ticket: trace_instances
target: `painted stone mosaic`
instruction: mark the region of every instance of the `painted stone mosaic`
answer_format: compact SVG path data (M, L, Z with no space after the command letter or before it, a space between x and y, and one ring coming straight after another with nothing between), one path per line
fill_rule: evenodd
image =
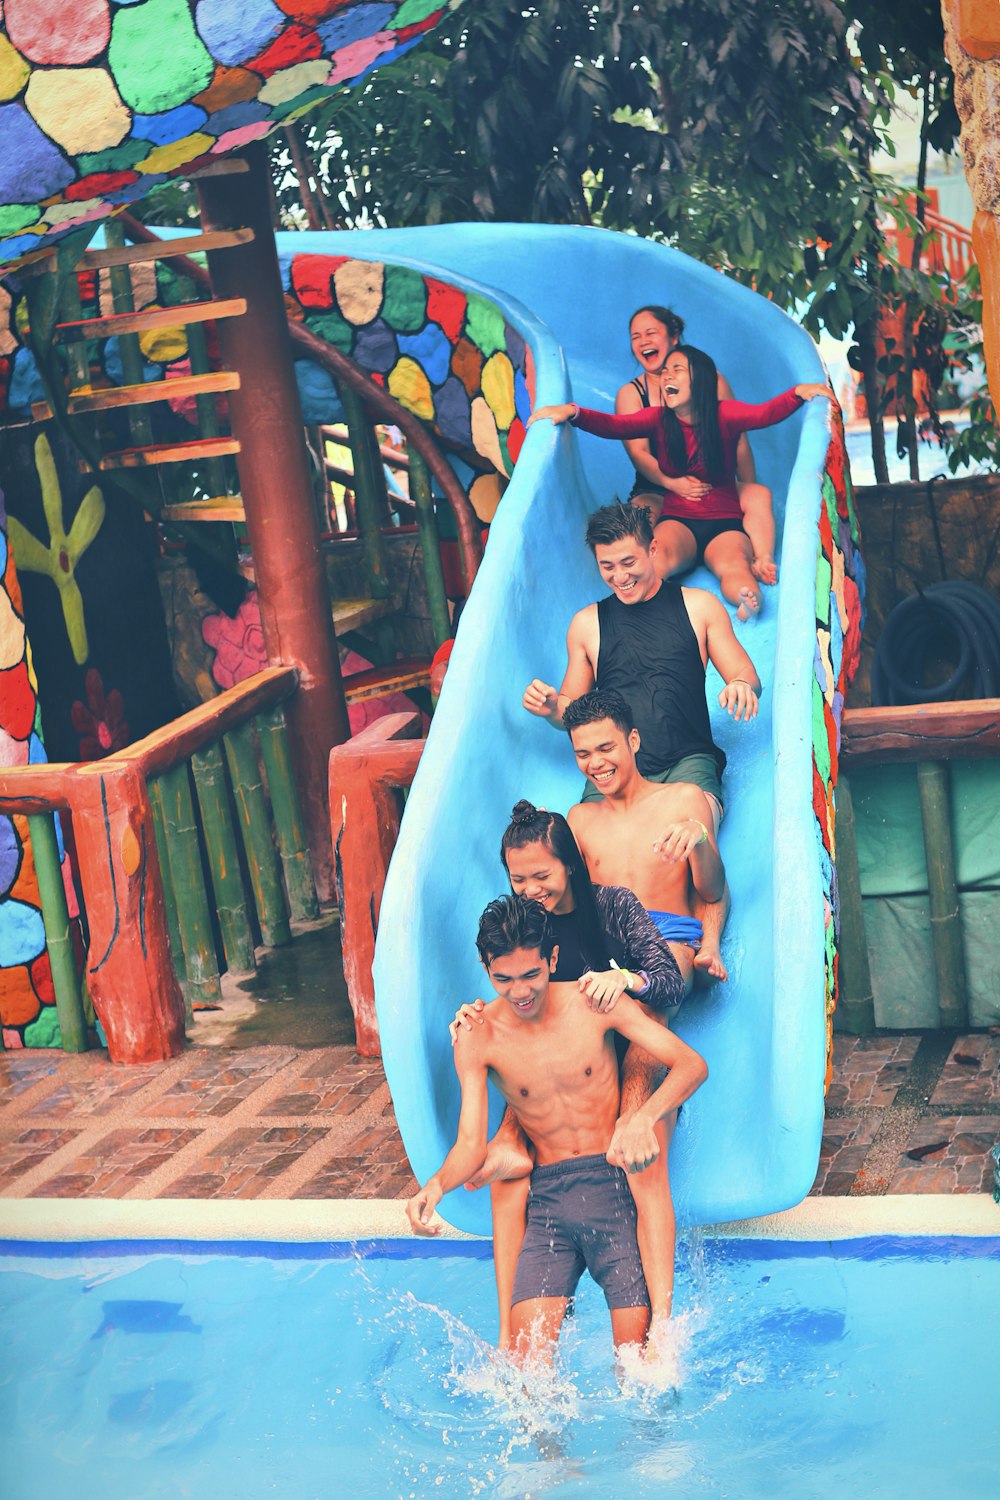
M4 0L0 40L0 263L13 263L51 247L61 236L144 196L168 178L195 170L293 120L336 87L356 84L375 67L408 51L445 14L447 0L162 0Z
M4 1048L61 1046L39 892L25 818L0 816L0 1020ZM25 631L23 603L9 545L7 515L3 495L0 491L0 765L7 767L43 763L47 759L41 738L37 680ZM79 911L70 868L57 821L63 876L70 916L79 919ZM75 938L79 938L79 921L73 920Z
M816 641L813 683L813 808L816 815L824 896L825 940L825 983L828 1036L828 1068L832 1050L832 1019L837 997L840 918L836 868L835 803L841 720L846 693L859 664L865 588L865 570L860 548L860 533L848 463L842 415L835 406L832 413L833 428L824 467L819 525L816 594Z
M509 476L522 446L535 388L530 350L494 302L406 267L334 256L304 254L282 257L282 272L290 315L357 363L409 410L428 423L454 449L474 452L502 476ZM296 372L307 422L330 422L343 418L333 378L309 360L297 360Z

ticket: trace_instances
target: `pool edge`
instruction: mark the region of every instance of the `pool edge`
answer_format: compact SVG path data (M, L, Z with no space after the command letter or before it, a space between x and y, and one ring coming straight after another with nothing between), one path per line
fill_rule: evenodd
M8 1240L241 1240L293 1242L412 1238L399 1200L197 1201L170 1199L123 1201L36 1198L0 1200L0 1236ZM705 1227L705 1233L714 1237L804 1240L836 1240L883 1235L924 1236L1000 1236L1000 1209L989 1193L956 1195L903 1195L863 1198L810 1198L792 1209L756 1218ZM439 1239L468 1241L479 1238L445 1226Z

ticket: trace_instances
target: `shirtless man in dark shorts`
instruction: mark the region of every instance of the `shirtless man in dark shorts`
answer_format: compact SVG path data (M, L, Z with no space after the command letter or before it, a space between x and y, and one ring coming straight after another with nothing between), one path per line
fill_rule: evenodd
M659 578L655 563L657 544L645 509L616 503L590 515L586 537L611 595L577 612L567 632L568 665L559 690L535 677L523 694L523 707L560 729L566 705L596 687L618 690L634 715L640 739L637 761L640 774L649 781L694 784L707 795L713 812L713 832L717 836L723 808L722 778L726 757L712 739L705 693L705 671L710 660L725 684L717 700L738 722L749 722L757 713L760 682L751 659L736 638L728 612L716 595ZM704 977L726 977L719 950L726 904L695 901L695 915L703 922L704 934L694 969ZM589 784L584 800L597 800L602 787L598 781Z
M433 1211L443 1195L466 1182L484 1163L488 1137L488 1078L492 1078L535 1148L526 1231L515 1278L511 1319L513 1352L519 1357L550 1352L585 1267L605 1292L616 1347L645 1341L649 1326L649 1304L636 1235L636 1211L625 1173L647 1170L661 1153L655 1126L675 1113L708 1076L704 1060L675 1035L649 1018L634 999L622 994L612 1013L591 1010L575 985L549 981L558 959L548 915L538 903L509 895L490 903L481 919L476 945L498 997L485 1008L482 1025L460 1033L453 1053L463 1095L456 1142L440 1168L406 1204L409 1222L416 1234L439 1234L442 1222ZM646 1102L627 1117L619 1117L619 1079L614 1032L640 1045L670 1072Z
M602 791L599 801L581 803L569 810L568 820L594 884L624 886L637 896L672 951L688 989L702 941L701 923L692 915L693 898L712 904L721 899L725 888L725 873L716 843L709 800L700 788L690 783L655 783L640 776L635 759L641 743L627 704L619 693L600 690L585 694L566 707L564 719L580 769Z

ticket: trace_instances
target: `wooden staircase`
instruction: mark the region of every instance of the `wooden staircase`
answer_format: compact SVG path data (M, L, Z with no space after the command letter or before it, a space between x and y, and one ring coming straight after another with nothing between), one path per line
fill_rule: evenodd
M161 241L126 244L123 226L110 219L106 225L107 247L83 253L76 270L109 273L113 312L85 318L76 281L71 276L52 340L64 350L68 371L67 412L72 416L126 411L132 444L102 453L101 471L151 469L200 462L195 489L208 480L209 494L178 498L168 488L157 518L162 522L243 524L246 518L241 495L232 493L223 461L240 454L239 440L221 430L214 398L241 387L239 371L212 368L203 332L206 324L247 314L247 298L238 296L135 309L129 267L245 245L255 237L249 228L219 229ZM363 546L370 596L338 599L333 605L334 628L339 638L367 631L359 643L365 654L385 663L345 679L345 695L349 704L393 692L429 688L430 660L397 657L392 621L400 606L387 584L380 531L389 509L382 462L391 462L399 471L411 467L408 456L378 444L370 421L357 400L344 433L354 459L348 468L327 465L328 475L349 487L354 535ZM192 373L175 378L145 381L140 334L179 327L186 331ZM156 441L149 408L189 397L197 401L199 435L187 441ZM126 384L101 388L91 385L87 342L117 337ZM442 639L451 633L443 591L435 618L435 631ZM32 406L32 418L42 421L54 415L48 402ZM218 165L238 171L246 165L237 160ZM426 550L432 535L422 526L421 541ZM435 534L432 560L439 565Z

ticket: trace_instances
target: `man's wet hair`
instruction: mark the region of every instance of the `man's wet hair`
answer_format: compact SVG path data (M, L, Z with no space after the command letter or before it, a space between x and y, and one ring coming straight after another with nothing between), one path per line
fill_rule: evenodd
M555 943L555 935L547 912L539 902L515 895L507 895L495 899L488 904L481 916L476 941L480 958L487 969L492 961L520 949L539 951L543 959L550 959Z
M627 736L635 726L634 716L627 702L619 692L611 689L595 689L574 700L567 706L562 715L563 727L570 733L577 728L608 719Z
M633 313L629 319L629 328L636 317L643 313L647 313L664 326L669 337L679 342L682 340L685 326L684 320L671 309L657 304L644 304Z
M648 552L653 539L653 529L648 510L643 506L617 501L592 513L588 518L585 536L586 545L594 552L597 545L608 545L630 537Z

